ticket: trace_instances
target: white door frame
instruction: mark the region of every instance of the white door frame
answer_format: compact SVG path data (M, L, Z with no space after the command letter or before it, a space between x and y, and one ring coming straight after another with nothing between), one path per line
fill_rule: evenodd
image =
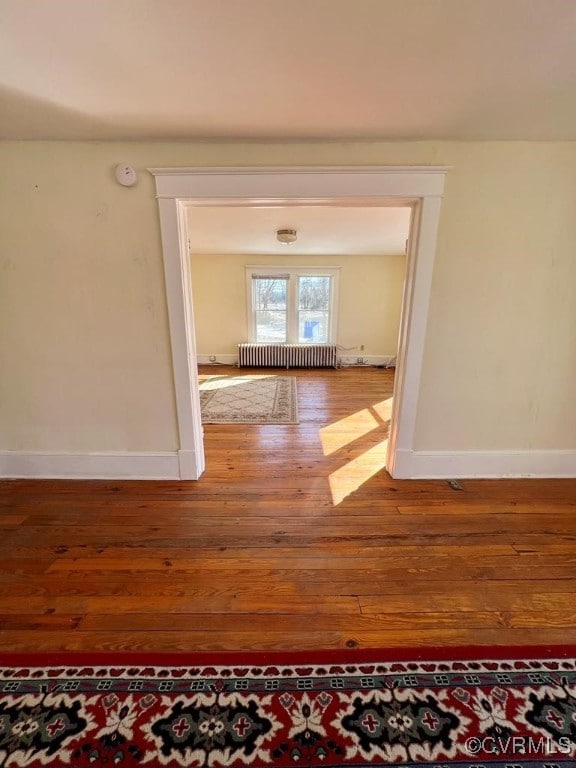
M447 168L434 166L336 167L149 168L155 179L160 219L179 437L179 467L181 479L198 479L204 470L203 434L196 367L196 352L186 210L189 206L254 205L411 205L413 209L401 319L391 427L386 467L394 478L416 477L410 461L413 450L414 431L440 208Z

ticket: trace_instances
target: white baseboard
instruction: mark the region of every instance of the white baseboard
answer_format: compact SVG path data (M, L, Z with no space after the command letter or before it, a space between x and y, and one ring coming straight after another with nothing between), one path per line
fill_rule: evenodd
M524 477L543 478L576 478L576 450L493 451L461 451L457 452L439 451L414 451L400 450L396 452L393 475L395 479L498 478L520 478Z
M175 452L137 453L133 452L79 453L36 452L22 451L0 451L0 478L102 479L181 479L179 454Z
M178 450L179 474L179 478L183 480L197 480L203 471L204 469L204 457L201 457L201 466L198 466L198 457L195 451L187 450Z
M71 454L50 452L0 451L0 478L88 479L168 479L193 478L189 452L127 453L118 452L79 454ZM438 451L413 451L399 450L396 454L393 477L397 479L504 478L524 477L545 478L576 478L576 450L524 451L462 451L458 452Z
M219 364L232 365L236 365L238 361L238 355L230 354L216 354L210 355L198 354L196 357L198 364L207 365L215 365ZM215 358L215 360L211 360L210 358Z
M394 355L364 355L361 353L357 355L339 355L338 358L343 365L357 365L382 366L391 367L395 364L396 356ZM362 363L357 363L360 357L364 362Z

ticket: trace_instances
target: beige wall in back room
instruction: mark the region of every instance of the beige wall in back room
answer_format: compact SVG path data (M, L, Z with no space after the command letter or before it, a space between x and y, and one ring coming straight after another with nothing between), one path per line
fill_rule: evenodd
M459 143L455 142L290 144L3 142L0 148L0 450L97 451L172 451L178 444L158 215L153 179L145 168L159 166L315 165L450 165L441 213L416 424L416 448L423 450L487 450L576 449L576 409L573 404L576 375L576 143ZM138 184L124 189L114 181L114 166L128 162L139 172Z
M357 355L361 344L365 347L362 355L396 355L405 264L405 256L362 256L358 255L340 256L302 256L206 255L192 254L191 267L198 355L237 354L237 343L249 340L246 309L247 295L245 272L245 265L304 266L318 267L329 266L340 266L339 291L339 308L337 342L342 348L355 348L350 351L341 350L342 355Z

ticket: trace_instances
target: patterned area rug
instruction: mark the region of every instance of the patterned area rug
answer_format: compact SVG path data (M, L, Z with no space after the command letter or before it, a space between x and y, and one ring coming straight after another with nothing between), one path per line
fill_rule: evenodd
M199 375L202 418L203 423L221 424L238 423L265 424L298 424L296 377L273 375Z
M138 766L328 766L333 767L395 765L423 768L482 768L573 768L576 764L576 684L575 649L476 649L429 650L424 657L417 651L365 651L280 655L274 654L121 656L65 655L0 657L0 765L29 767Z

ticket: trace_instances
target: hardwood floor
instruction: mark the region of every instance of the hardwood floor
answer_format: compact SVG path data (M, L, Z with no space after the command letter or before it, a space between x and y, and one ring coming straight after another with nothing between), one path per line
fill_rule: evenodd
M111 649L159 650L366 647L430 644L539 644L576 642L576 481L529 480L461 481L462 491L454 490L444 481L393 481L383 468L393 377L392 371L368 368L333 371L290 371L298 377L300 424L291 426L205 425L207 470L200 482L8 481L0 482L0 650Z

